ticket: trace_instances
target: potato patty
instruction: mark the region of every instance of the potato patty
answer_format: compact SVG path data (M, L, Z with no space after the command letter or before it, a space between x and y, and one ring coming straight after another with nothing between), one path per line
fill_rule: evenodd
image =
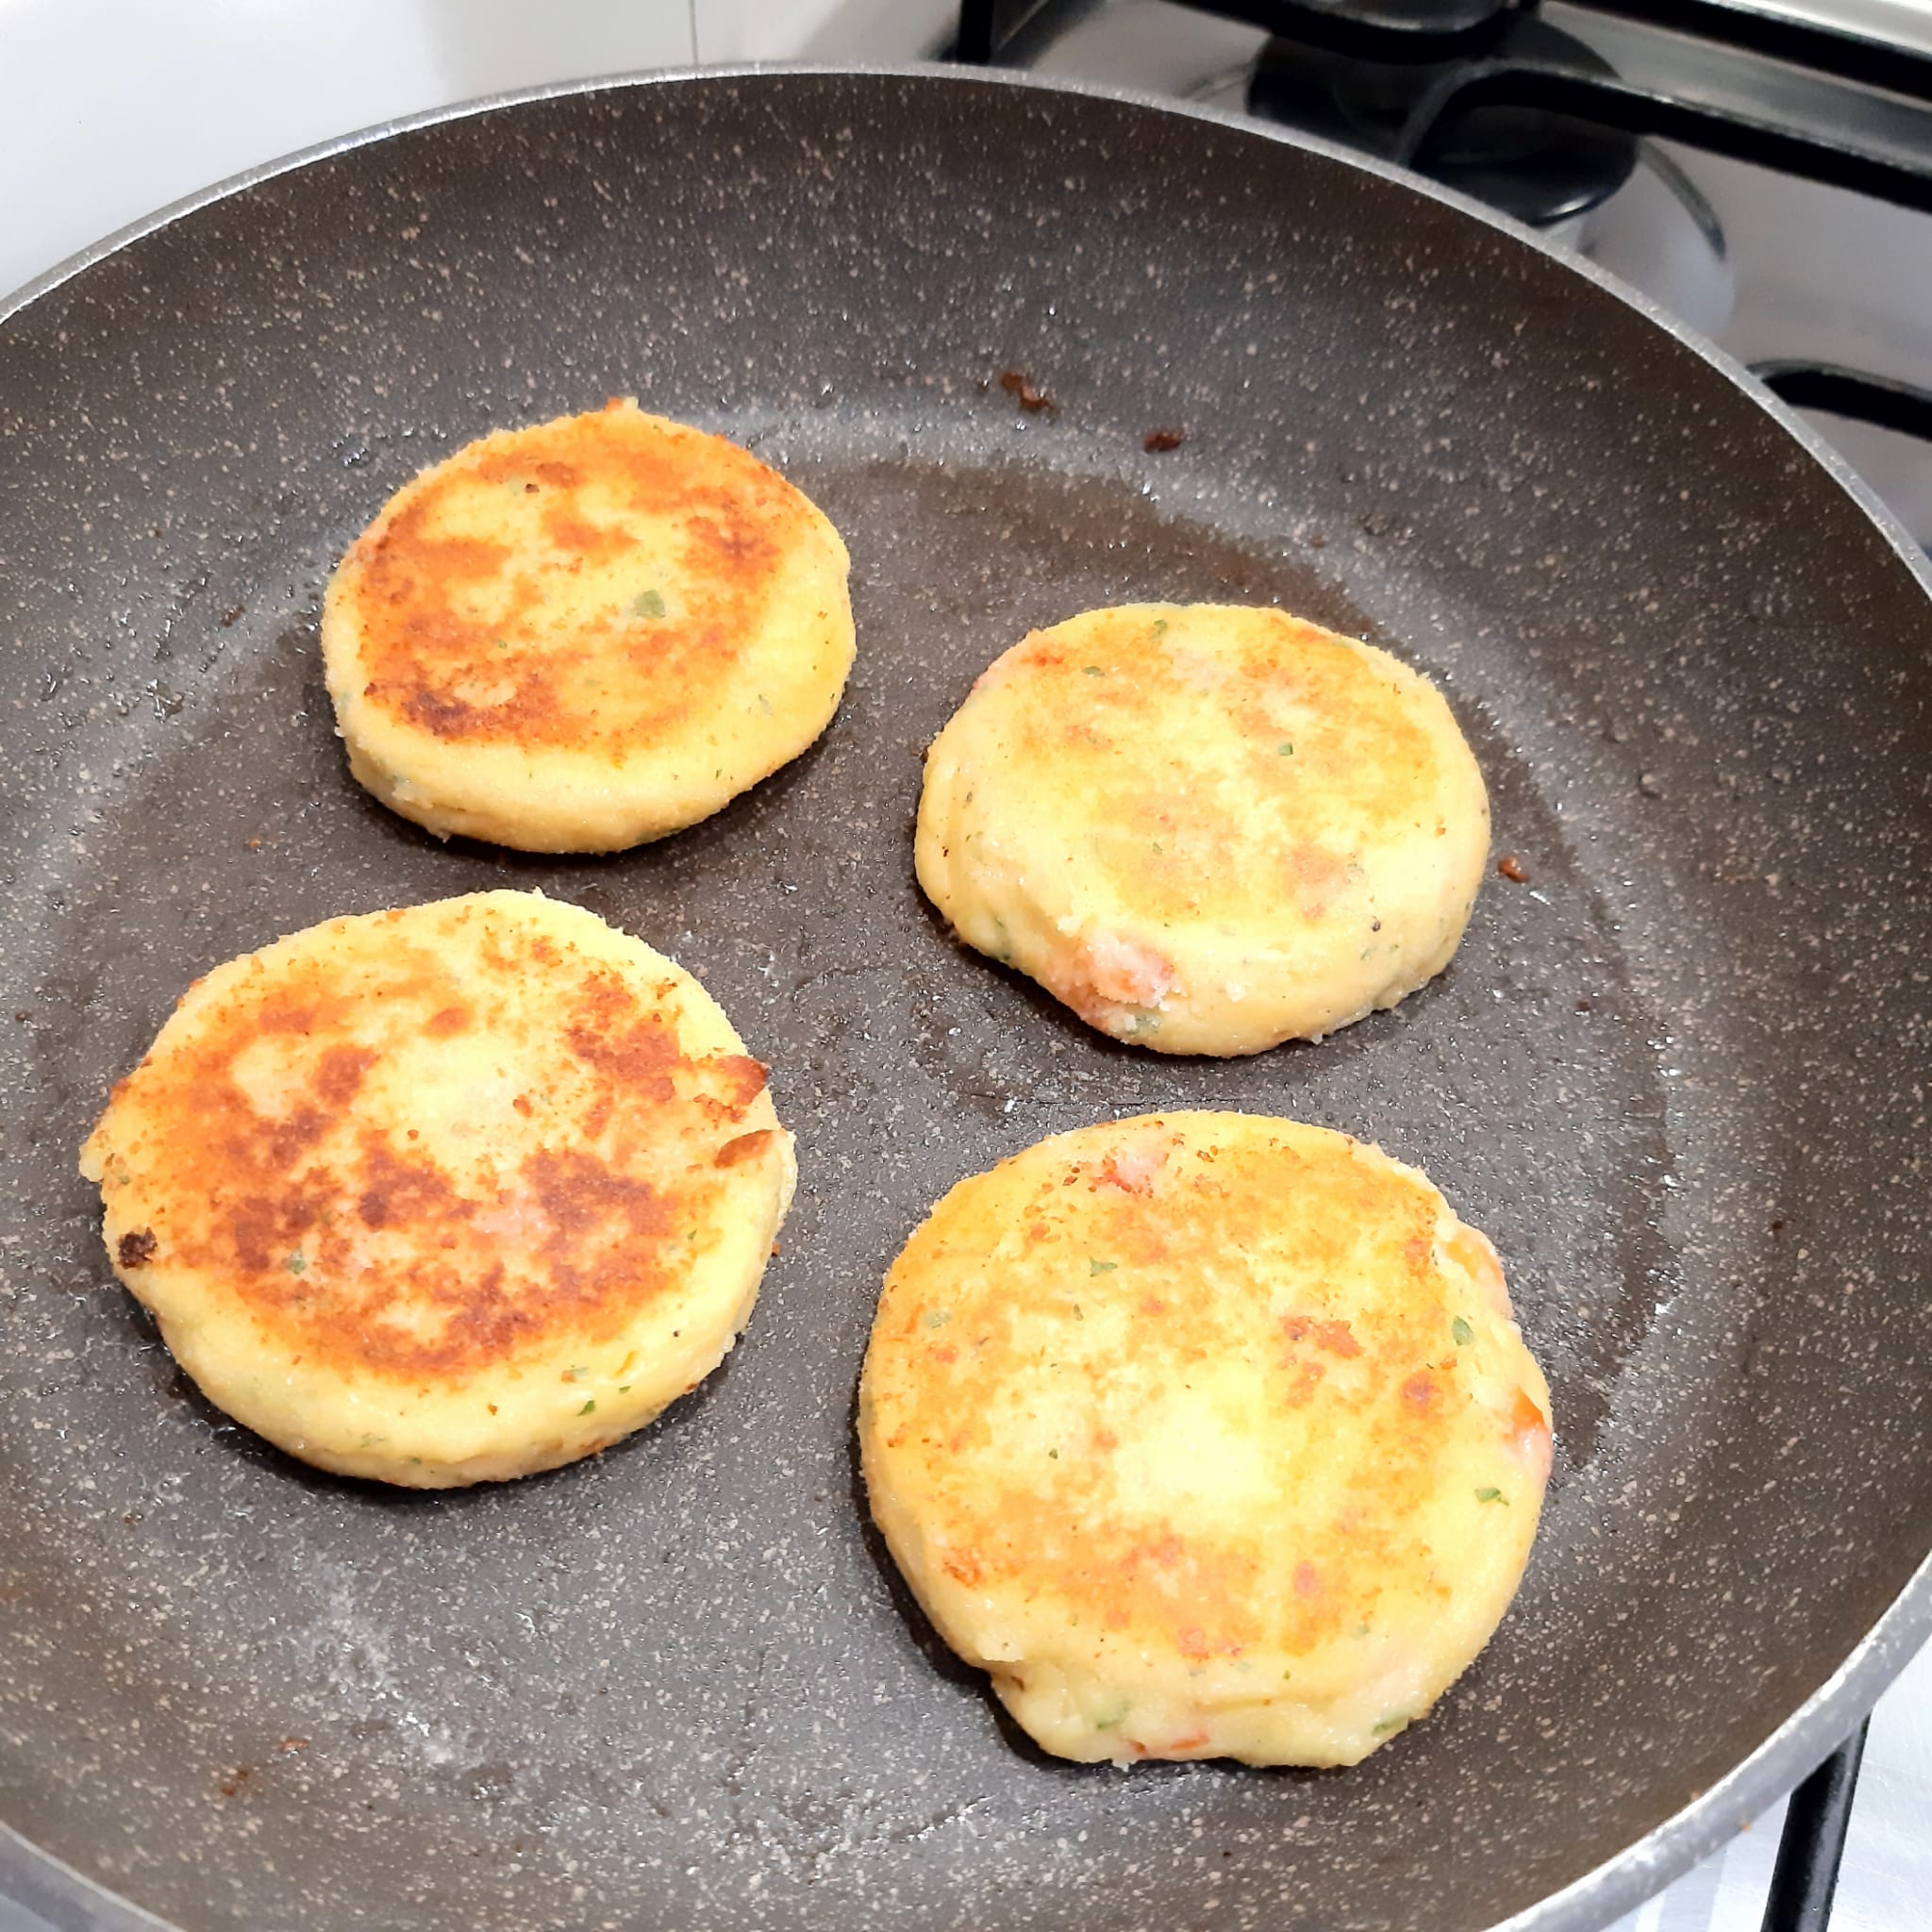
M715 1367L744 1324L794 1182L791 1139L779 1125L759 1067L705 990L672 962L584 910L526 892L494 891L323 924L217 967L189 989L82 1148L81 1172L102 1187L107 1247L120 1279L155 1315L170 1351L215 1405L293 1455L325 1469L419 1488L503 1479L568 1462L625 1437Z
M795 487L736 444L614 400L603 410L482 438L415 478L392 498L343 558L327 590L321 630L327 682L354 776L387 806L442 837L458 833L533 851L612 851L667 835L708 815L808 747L834 715L854 654L845 549L832 525Z
M1095 1125L1049 1139L954 1187L908 1242L888 1274L861 1378L858 1431L874 1518L918 1599L953 1650L984 1670L1014 1718L1049 1752L1082 1760L1234 1757L1256 1764L1348 1765L1424 1713L1485 1644L1517 1589L1537 1524L1551 1456L1547 1386L1518 1334L1495 1254L1421 1174L1352 1138L1283 1119L1187 1110Z
M1093 611L1031 635L993 662L928 750L915 858L922 887L967 943L1030 975L1100 1031L1166 1053L1229 1056L1325 1034L1401 999L1444 968L1463 934L1485 868L1490 824L1484 780L1445 701L1427 680L1386 653L1265 608L1145 605Z

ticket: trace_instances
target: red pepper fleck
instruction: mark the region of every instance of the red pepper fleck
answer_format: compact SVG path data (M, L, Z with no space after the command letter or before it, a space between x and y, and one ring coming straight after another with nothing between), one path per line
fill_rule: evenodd
M1502 875L1516 883L1528 883L1529 875L1517 854L1511 853L1504 856L1498 862L1496 870Z
M1150 454L1167 453L1181 446L1185 440L1185 433L1177 428L1162 428L1150 431L1143 440L1143 449Z

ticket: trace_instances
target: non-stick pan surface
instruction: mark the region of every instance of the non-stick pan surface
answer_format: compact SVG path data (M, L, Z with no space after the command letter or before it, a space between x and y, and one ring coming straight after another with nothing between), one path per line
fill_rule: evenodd
M1104 97L955 76L775 74L572 91L404 128L214 198L51 285L0 327L0 548L7 579L4 1232L0 1232L0 1813L44 1852L185 1927L300 1932L695 1927L1461 1928L1593 1925L1705 1848L1832 1745L1923 1627L1932 1518L1925 1120L1932 605L1893 541L1762 397L1606 287L1456 204L1259 130ZM1351 1773L1065 1766L1030 1750L935 1643L866 1525L850 1441L854 1382L881 1271L942 1189L1040 1136L1112 1113L1191 1104L1273 1110L1368 1134L1428 1171L1499 1246L1556 1396L1559 1465L1536 1560L1496 1642L1431 1719ZM642 1436L589 1465L499 1489L422 1497L317 1476L225 1422L187 1388L106 1267L76 1143L193 974L317 918L501 885L535 886L591 907L694 968L763 1058L800 1147L802 1191L751 1329L726 1368ZM942 932L909 872L920 751L987 660L1035 624L1139 597L1270 600L1390 644L1443 682L1478 751L1525 884L1491 876L1454 968L1426 992L1325 1042L1222 1065L1116 1048ZM315 638L325 573L391 490L467 438L620 394L742 439L818 498L850 540L860 659L823 744L711 823L636 854L559 863L427 839L358 792L331 733ZM61 1924L131 1923L16 1841L0 1868ZM998 380L1012 370L1053 398L1030 412Z

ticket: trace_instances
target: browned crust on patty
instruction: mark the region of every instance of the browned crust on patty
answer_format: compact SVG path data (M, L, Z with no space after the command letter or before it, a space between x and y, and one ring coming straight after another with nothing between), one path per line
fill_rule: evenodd
M346 1373L407 1381L462 1379L567 1337L606 1341L683 1277L724 1177L715 1171L765 1085L763 1068L740 1054L690 1057L681 1048L669 987L641 989L609 965L502 921L458 978L429 947L397 940L377 971L342 975L329 958L287 958L240 982L188 1038L150 1056L116 1091L107 1123L116 1146L137 1141L141 1217L153 1224L135 1255L122 1239L123 1265L190 1269L248 1309L267 1348ZM421 1035L454 1042L474 1029L500 1028L503 1058L540 1073L491 1117L482 1102L483 1152L457 1165L408 1124L406 1095L365 1104L385 1072L385 1008ZM265 1045L300 1078L268 1111L252 1099L239 1063Z
M1446 1605L1455 1587L1420 1535L1445 1435L1470 1427L1476 1399L1444 1306L1444 1257L1436 1245L1441 1199L1418 1177L1332 1136L1307 1149L1257 1140L1218 1145L1185 1115L1130 1122L1046 1143L955 1190L910 1240L889 1274L865 1368L874 1464L921 1499L922 1524L949 1576L971 1591L1016 1591L1062 1602L1090 1627L1192 1658L1239 1657L1260 1642L1306 1653L1374 1610L1382 1575ZM1334 1521L1293 1521L1291 1586L1283 1597L1254 1587L1279 1565L1292 1495L1239 1533L1182 1517L1154 1515L1124 1488L1109 1413L1126 1417L1233 1354L1255 1363L1270 1419L1311 1409L1350 1442L1349 1507ZM1067 1413L1082 1419L1064 1455L1012 1470L999 1433L1014 1388L1046 1389L1057 1374L1072 1391ZM1266 1254L1271 1272L1307 1285L1307 1305L1269 1313L1241 1257ZM1547 1421L1536 1403L1517 1392L1513 1409L1479 1426L1526 1432L1546 1459ZM1322 1303L1327 1283L1369 1275L1377 1287L1339 1314ZM1459 1269L1489 1252L1461 1232L1451 1257ZM1104 1331L1120 1341L1096 1353L1086 1340Z
M363 700L376 710L449 743L602 749L618 759L665 743L735 666L760 622L788 553L813 539L823 521L806 497L767 465L723 439L651 418L615 401L605 409L485 441L417 478L354 545L341 567L338 595L355 606ZM658 615L614 605L587 617L564 639L541 624L546 582L636 549L640 541L624 518L675 519L680 529L675 604ZM481 488L515 491L539 503L542 555L438 529L450 501ZM614 498L619 514L607 520L583 514L580 494L591 489Z

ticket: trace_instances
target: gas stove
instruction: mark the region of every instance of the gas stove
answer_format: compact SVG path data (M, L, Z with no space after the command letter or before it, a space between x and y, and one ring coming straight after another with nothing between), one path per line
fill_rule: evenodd
M958 52L1051 75L1134 87L1251 113L1416 168L1584 252L1747 362L1835 443L1922 543L1932 544L1932 5L1924 0L1776 0L1789 13L1711 0L1607 0L1537 7L1528 0L1224 0L1211 10L1154 0L965 0Z
M1834 443L1923 545L1932 546L1932 0L1225 0L1200 6L1137 0L962 0L954 58L1184 98L1277 123L1405 165L1510 215L1616 274L1744 361ZM1864 1728L1774 1814L1617 1924L1623 1932L1920 1932L1932 1909L1932 1651L1903 1676Z

